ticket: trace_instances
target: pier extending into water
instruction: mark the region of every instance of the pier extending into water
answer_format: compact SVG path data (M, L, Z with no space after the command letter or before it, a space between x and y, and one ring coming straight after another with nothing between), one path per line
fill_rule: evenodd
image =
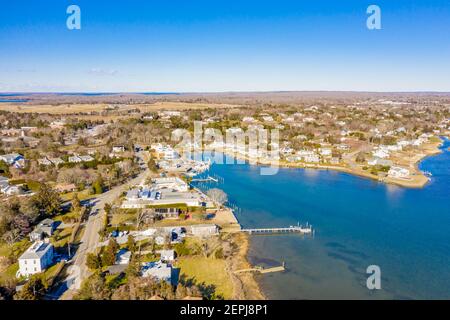
M237 269L234 273L236 274L248 272L257 272L263 274L277 272L281 272L285 271L285 263L283 262L281 266L272 267L268 268L264 268L260 266L256 266L256 267L238 270Z
M219 181L219 179L218 178L214 178L214 177L209 176L205 178L200 178L192 179L191 182L210 182L210 181L218 183Z
M291 227L281 228L259 228L241 229L241 232L245 232L251 234L267 234L286 233L296 233L307 234L311 234L313 231L311 226L306 227L298 226L289 226Z

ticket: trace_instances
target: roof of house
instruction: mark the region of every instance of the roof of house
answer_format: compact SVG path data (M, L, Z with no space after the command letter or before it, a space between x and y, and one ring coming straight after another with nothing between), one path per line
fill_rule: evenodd
M176 252L172 249L168 250L159 250L158 253L160 253L161 257L165 256L169 256L174 257L175 253Z
M19 260L24 259L39 259L44 256L47 252L53 248L52 244L40 241L32 244L19 258Z
M119 274L125 271L127 267L127 265L123 264L114 264L116 265L109 266L107 269L107 271L111 274Z
M12 154L8 154L0 155L0 158L5 160L7 162L12 162L19 158L23 158L23 156L17 153L10 153Z

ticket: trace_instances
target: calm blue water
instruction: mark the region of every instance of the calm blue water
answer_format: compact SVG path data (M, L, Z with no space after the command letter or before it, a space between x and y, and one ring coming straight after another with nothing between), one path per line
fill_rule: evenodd
M19 103L26 102L29 100L25 99L0 99L0 103Z
M286 261L287 272L260 276L257 278L265 294L271 299L391 299L450 298L450 153L448 149L450 141L446 139L442 154L425 159L419 167L433 173L432 181L423 189L408 189L383 184L339 172L298 169L283 169L275 176L261 176L258 166L244 165L213 165L209 174L216 174L224 178L224 183L218 186L227 193L230 201L243 209L237 216L243 227L277 227L309 222L315 227L315 237L303 237L298 235L252 236L249 257L251 263L261 265L276 265ZM382 289L374 292L366 288L366 268L370 265L379 265L382 273Z

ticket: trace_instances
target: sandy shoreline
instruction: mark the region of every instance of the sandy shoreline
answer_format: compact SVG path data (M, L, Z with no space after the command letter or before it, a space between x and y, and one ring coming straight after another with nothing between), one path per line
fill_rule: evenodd
M242 269L246 269L251 267L247 257L249 246L249 236L246 234L238 232L233 233L233 243L237 244L238 250L228 261L228 272L229 272L233 282L233 299L242 300L265 300L266 298L257 281L253 273L242 273L236 274L235 271Z

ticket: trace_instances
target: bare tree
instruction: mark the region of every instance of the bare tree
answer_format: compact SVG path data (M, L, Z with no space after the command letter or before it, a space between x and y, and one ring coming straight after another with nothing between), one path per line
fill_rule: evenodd
M228 200L227 194L222 190L217 188L214 188L207 191L208 198L209 196L213 201L222 205Z

